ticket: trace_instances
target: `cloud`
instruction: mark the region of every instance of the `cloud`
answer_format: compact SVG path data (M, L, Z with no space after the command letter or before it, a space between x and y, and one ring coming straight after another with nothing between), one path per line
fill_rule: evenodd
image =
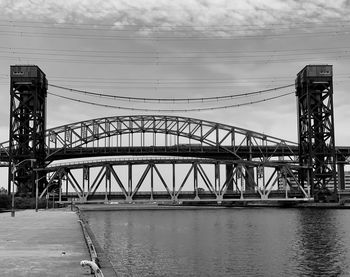
M189 28L191 31L217 33L218 25L222 34L237 34L249 32L256 32L257 27L264 27L274 24L290 24L308 22L326 23L330 19L346 20L350 18L349 6L345 0L326 1L322 0L303 1L291 0L266 0L262 1L250 0L233 1L225 0L179 0L175 1L165 0L98 0L29 0L1 0L0 7L1 13L8 18L19 20L29 20L44 21L48 20L61 23L88 23L92 22L110 24L118 29L128 28L128 25L136 25L143 33L158 32L167 27L177 30Z

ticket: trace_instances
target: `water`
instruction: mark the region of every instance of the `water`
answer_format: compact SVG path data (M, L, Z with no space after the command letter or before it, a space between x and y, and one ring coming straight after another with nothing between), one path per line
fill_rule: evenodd
M89 224L98 242L108 255L119 276L350 276L350 210L285 209L259 208L235 209L191 210L163 210L86 212Z

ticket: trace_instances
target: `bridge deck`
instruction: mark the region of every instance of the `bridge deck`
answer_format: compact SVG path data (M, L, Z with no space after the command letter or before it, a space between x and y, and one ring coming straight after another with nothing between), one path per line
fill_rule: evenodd
M111 156L148 156L153 155L172 156L185 157L208 158L220 160L231 160L237 158L229 152L209 146L194 146L177 146L165 147L161 146L143 147L84 147L57 149L53 148L48 151L47 161L80 158ZM245 146L238 147L225 147L230 151L236 151L239 156L247 158L248 157L257 158L262 156L275 157L292 156L298 154L298 147L294 146L281 146L277 148L276 147L268 146L263 148L254 146L249 148ZM342 159L338 160L345 160L350 157L350 147L346 146L336 147L337 156ZM0 166L6 166L9 159L8 152L3 149L0 149Z

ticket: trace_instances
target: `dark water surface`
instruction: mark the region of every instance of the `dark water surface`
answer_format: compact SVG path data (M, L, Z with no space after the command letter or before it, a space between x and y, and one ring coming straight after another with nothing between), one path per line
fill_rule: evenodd
M108 255L119 276L350 276L350 210L298 209L250 208L246 209L234 209L190 210L144 210L83 212L87 217L91 228L98 242Z

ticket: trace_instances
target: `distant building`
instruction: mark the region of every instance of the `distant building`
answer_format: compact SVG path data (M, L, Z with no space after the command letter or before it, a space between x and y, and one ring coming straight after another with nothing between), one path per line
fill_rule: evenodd
M345 190L350 190L350 171L346 171L344 172L345 182ZM278 189L280 190L284 190L284 184L282 179L279 179L278 184ZM333 190L334 186L333 180L332 182L331 180L327 186L330 190ZM293 187L297 187L297 186L294 181L295 180L289 180ZM340 189L340 183L337 174L338 189ZM287 187L289 190L289 187L287 183Z
M350 171L346 171L344 172L345 184L345 190L350 190ZM339 178L338 180L337 178L338 185L338 189L340 189L340 185ZM332 187L333 183L333 181L331 184ZM336 177L338 178L338 176Z
M346 190L350 190L350 171L345 171L345 188Z

